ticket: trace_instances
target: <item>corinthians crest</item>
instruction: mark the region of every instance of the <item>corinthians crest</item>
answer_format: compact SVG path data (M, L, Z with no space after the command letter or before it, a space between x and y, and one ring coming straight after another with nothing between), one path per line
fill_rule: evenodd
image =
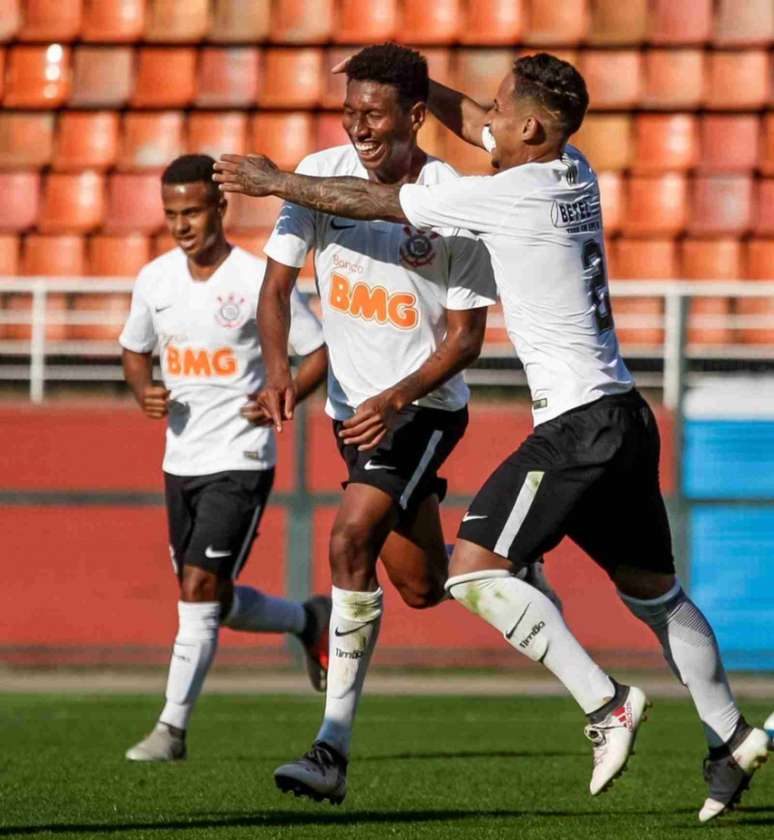
M215 314L215 319L219 325L229 328L236 328L241 326L248 320L248 313L245 298L230 293L226 298L219 296L217 298L218 308Z
M433 244L433 240L439 237L439 234L432 232L428 233L415 230L409 226L404 226L404 231L407 237L400 249L401 260L405 263L414 268L422 267L431 263L435 257L435 252Z

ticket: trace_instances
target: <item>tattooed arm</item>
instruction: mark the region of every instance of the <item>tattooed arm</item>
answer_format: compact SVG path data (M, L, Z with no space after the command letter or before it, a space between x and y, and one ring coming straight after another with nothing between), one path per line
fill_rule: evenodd
M366 220L378 219L395 222L407 222L399 201L400 185L379 184L355 177L314 177L281 171L269 159L261 155L240 156L224 155L215 165L213 180L219 183L222 192L234 192L256 197L274 195L293 203L325 213L350 218Z

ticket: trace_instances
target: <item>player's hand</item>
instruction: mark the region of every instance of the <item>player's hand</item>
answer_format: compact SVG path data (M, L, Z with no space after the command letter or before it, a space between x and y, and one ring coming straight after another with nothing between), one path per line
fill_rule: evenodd
M346 445L357 445L359 451L367 451L376 448L394 426L399 410L395 395L392 391L386 391L367 400L358 407L354 415L343 423L339 436Z
M267 414L276 431L281 433L283 420L292 421L297 398L296 386L290 375L269 380L264 388L254 396L259 409Z
M248 397L248 401L240 410L240 415L256 426L260 427L271 426L274 421L265 403L259 400L261 391Z
M220 190L224 192L234 192L256 197L260 197L272 194L280 170L270 159L262 155L252 155L246 156L225 154L214 165L213 180L220 185Z
M157 384L153 384L145 387L142 397L142 409L146 416L152 419L162 419L167 416L169 408L169 399L170 391L163 386Z

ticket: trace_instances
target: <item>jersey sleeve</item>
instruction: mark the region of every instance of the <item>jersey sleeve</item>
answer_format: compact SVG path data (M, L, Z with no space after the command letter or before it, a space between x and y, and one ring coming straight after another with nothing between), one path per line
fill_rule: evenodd
M272 234L264 247L264 253L272 259L284 265L299 268L303 266L308 253L314 247L315 237L315 211L286 201L282 206ZM299 174L308 175L318 175L318 169L314 162L308 157L299 163L295 171Z
M130 312L121 334L118 339L121 346L128 350L138 353L149 353L154 349L157 339L157 334L153 323L150 305L145 295L145 276L141 273L138 277L133 290Z
M446 304L445 308L449 310L465 310L489 306L495 303L497 299L496 285L489 255L486 248L480 240L467 232L463 231L447 238L450 262Z
M295 353L302 356L308 355L323 345L324 341L321 325L317 318L311 310L305 298L294 288L291 293L290 302L291 317L289 335L289 342Z

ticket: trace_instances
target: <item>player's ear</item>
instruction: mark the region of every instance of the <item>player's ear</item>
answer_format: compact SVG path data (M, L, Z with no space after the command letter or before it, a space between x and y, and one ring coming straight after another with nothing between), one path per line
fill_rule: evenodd
M522 125L522 141L527 144L540 144L544 142L546 138L546 132L542 123L538 117L534 115L530 115L524 121Z
M218 212L221 217L224 217L228 206L228 202L224 194L221 193L219 197L218 204Z
M427 105L423 102L415 102L409 110L409 113L412 129L415 133L419 131L426 119L427 115Z

